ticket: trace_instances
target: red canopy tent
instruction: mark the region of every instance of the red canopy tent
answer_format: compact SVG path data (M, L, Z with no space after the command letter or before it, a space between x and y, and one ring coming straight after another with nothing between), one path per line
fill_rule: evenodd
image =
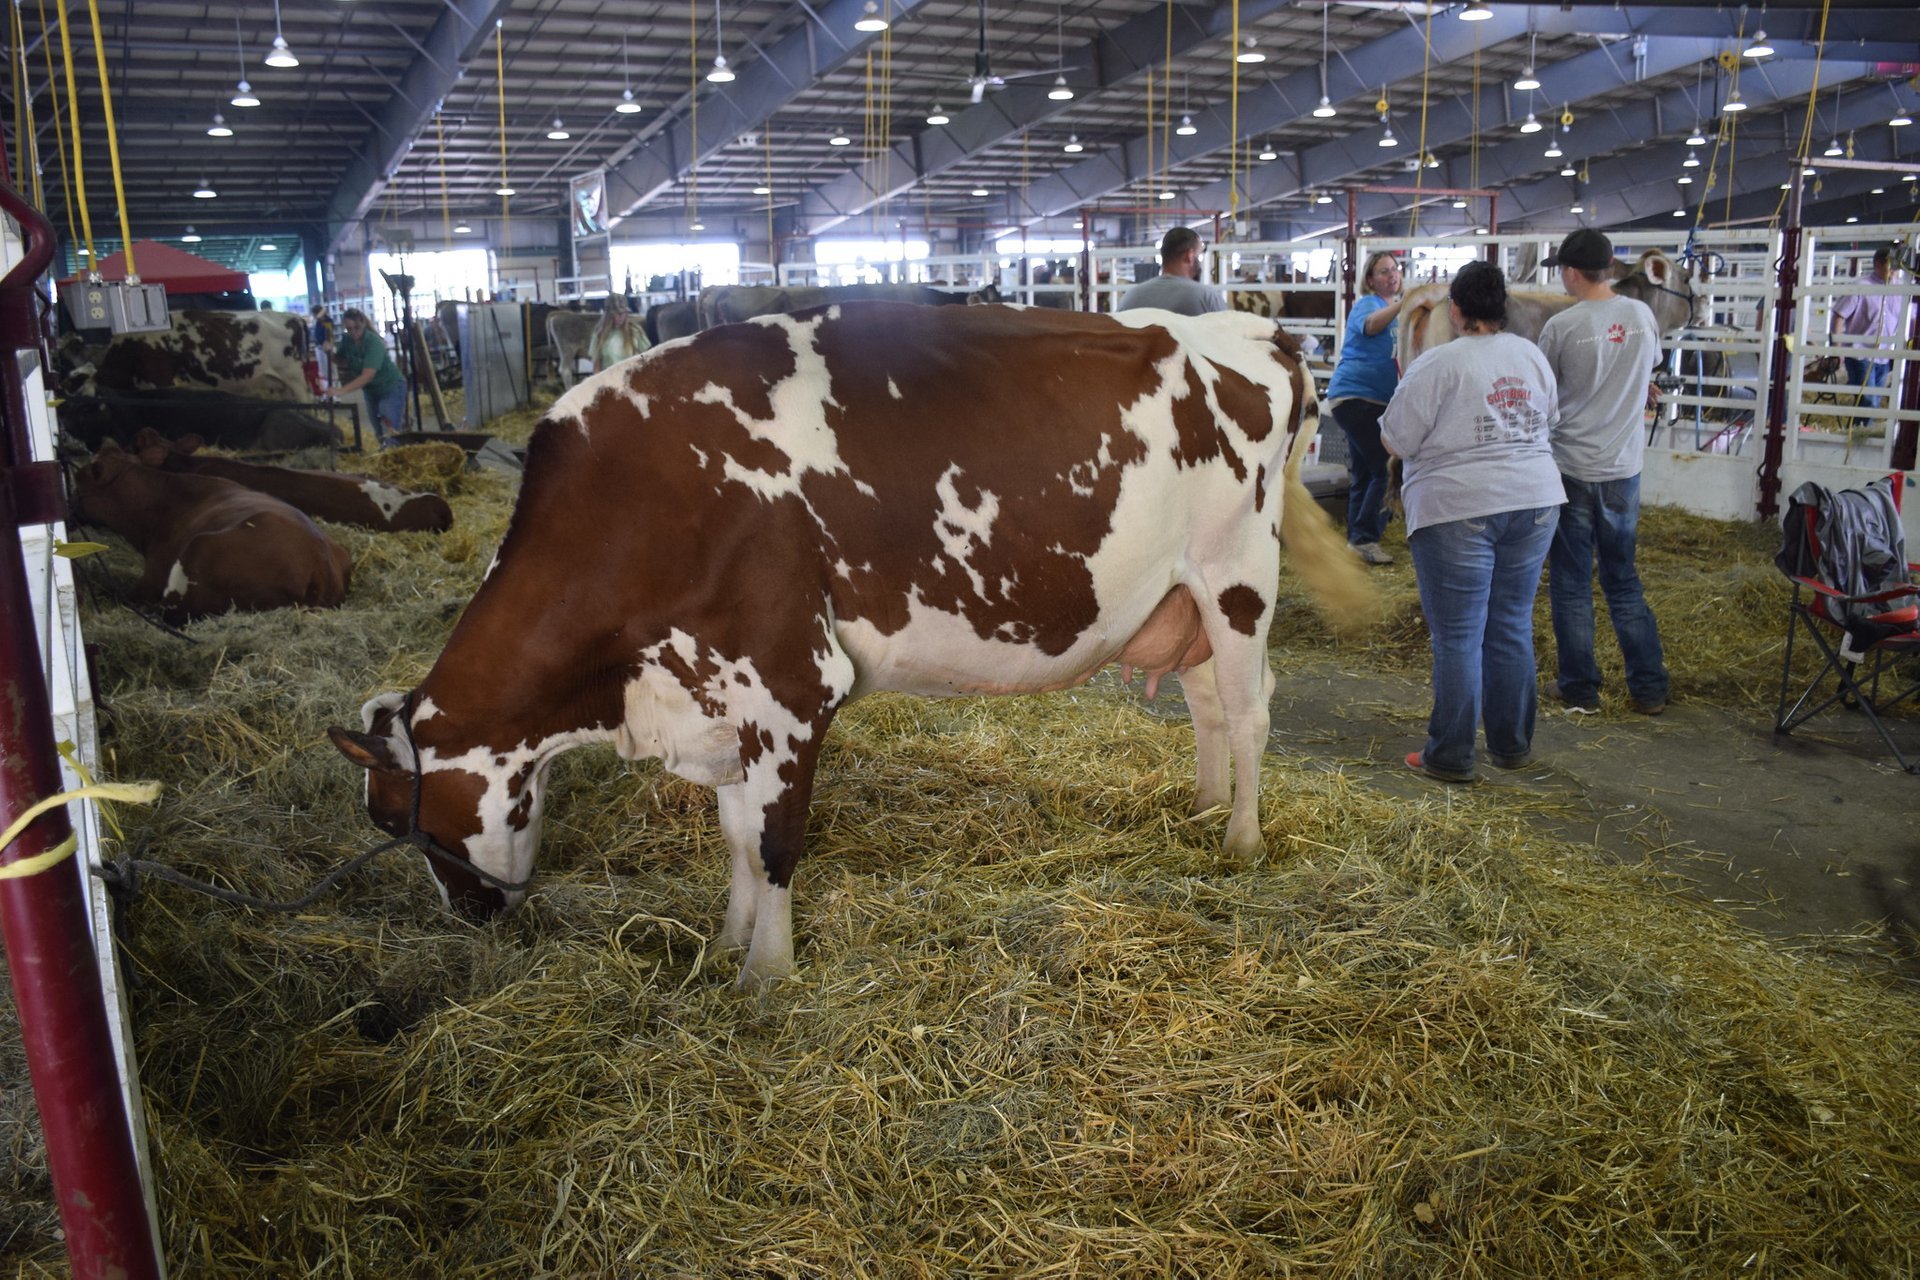
M134 244L135 262L142 283L163 285L169 295L206 294L247 291L251 285L247 273L226 268L181 249L154 240L140 240ZM125 250L107 256L97 266L97 271L105 280L122 280L127 275Z

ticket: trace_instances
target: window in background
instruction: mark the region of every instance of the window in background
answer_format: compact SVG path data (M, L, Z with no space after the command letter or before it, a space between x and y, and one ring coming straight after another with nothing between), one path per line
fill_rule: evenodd
M817 284L879 283L888 279L887 273L879 264L895 264L923 260L930 256L931 245L924 239L869 239L817 240L814 246L814 263L825 269L817 274ZM906 279L905 271L896 265L891 278L901 282Z
M376 319L383 325L397 321L399 314L398 300L380 272L411 275L415 281L410 295L416 314L429 309L441 299L468 301L471 292L486 293L490 276L489 249L477 247L401 255L379 252L369 254L368 267Z
M615 287L624 290L630 276L636 292L646 292L653 277L671 277L684 270L700 272L702 286L738 284L741 256L740 244L730 242L704 241L692 243L615 243L611 253L612 274Z

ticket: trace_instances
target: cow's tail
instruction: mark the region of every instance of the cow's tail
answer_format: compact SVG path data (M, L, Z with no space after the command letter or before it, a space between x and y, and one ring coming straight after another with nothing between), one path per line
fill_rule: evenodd
M1348 544L1343 530L1316 502L1300 478L1308 448L1318 432L1320 418L1317 400L1308 400L1303 409L1300 426L1286 465L1281 517L1280 536L1293 567L1332 626L1343 634L1358 634L1373 626L1382 615L1384 606L1361 561Z

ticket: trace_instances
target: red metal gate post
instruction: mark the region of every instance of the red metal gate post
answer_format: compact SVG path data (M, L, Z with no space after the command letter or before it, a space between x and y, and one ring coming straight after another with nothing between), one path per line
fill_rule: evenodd
M1770 393L1759 478L1758 517L1770 520L1778 516L1787 408L1787 392L1791 382L1789 372L1793 358L1795 294L1800 259L1803 186L1796 161L1794 181L1789 196L1787 221L1783 232L1779 274L1779 290L1769 371Z
M1357 205L1358 191L1349 186L1346 190L1347 220L1347 231L1344 243L1343 282L1345 307L1349 312L1354 305L1356 294L1358 218Z
M82 858L74 856L37 874L0 880L0 920L18 1018L73 1276L144 1280L159 1273L89 927ZM12 187L0 184L0 206L17 219L26 245L22 260L0 283L0 549L0 826L9 825L34 804L63 789L18 527L61 519L57 469L30 461L24 380L17 353L40 348L33 286L51 261L52 228ZM0 857L2 866L54 850L72 834L63 806L35 820Z
M1920 423L1909 419L1897 423L1891 458L1891 467L1904 471L1914 471L1916 460L1916 445L1920 438ZM1920 358L1908 358L1905 362L1897 401L1901 410L1910 413L1920 409ZM1914 306L1907 344L1910 351L1920 350L1920 306ZM1920 279L1920 272L1915 272L1916 279Z

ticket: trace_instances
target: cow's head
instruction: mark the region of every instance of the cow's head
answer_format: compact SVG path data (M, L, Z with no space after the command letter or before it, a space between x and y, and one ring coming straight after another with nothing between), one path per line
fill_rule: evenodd
M107 440L88 462L74 469L71 474L70 509L74 521L100 524L117 529L116 517L121 493L114 487L139 465L135 458L127 453L113 440Z
M521 903L538 848L546 769L557 750L475 748L450 754L432 745L435 706L417 690L413 694L385 693L367 702L362 711L364 732L330 726L328 736L344 756L367 771L365 802L375 824L394 837L423 836L441 851L426 858L448 906L470 920L486 920Z

